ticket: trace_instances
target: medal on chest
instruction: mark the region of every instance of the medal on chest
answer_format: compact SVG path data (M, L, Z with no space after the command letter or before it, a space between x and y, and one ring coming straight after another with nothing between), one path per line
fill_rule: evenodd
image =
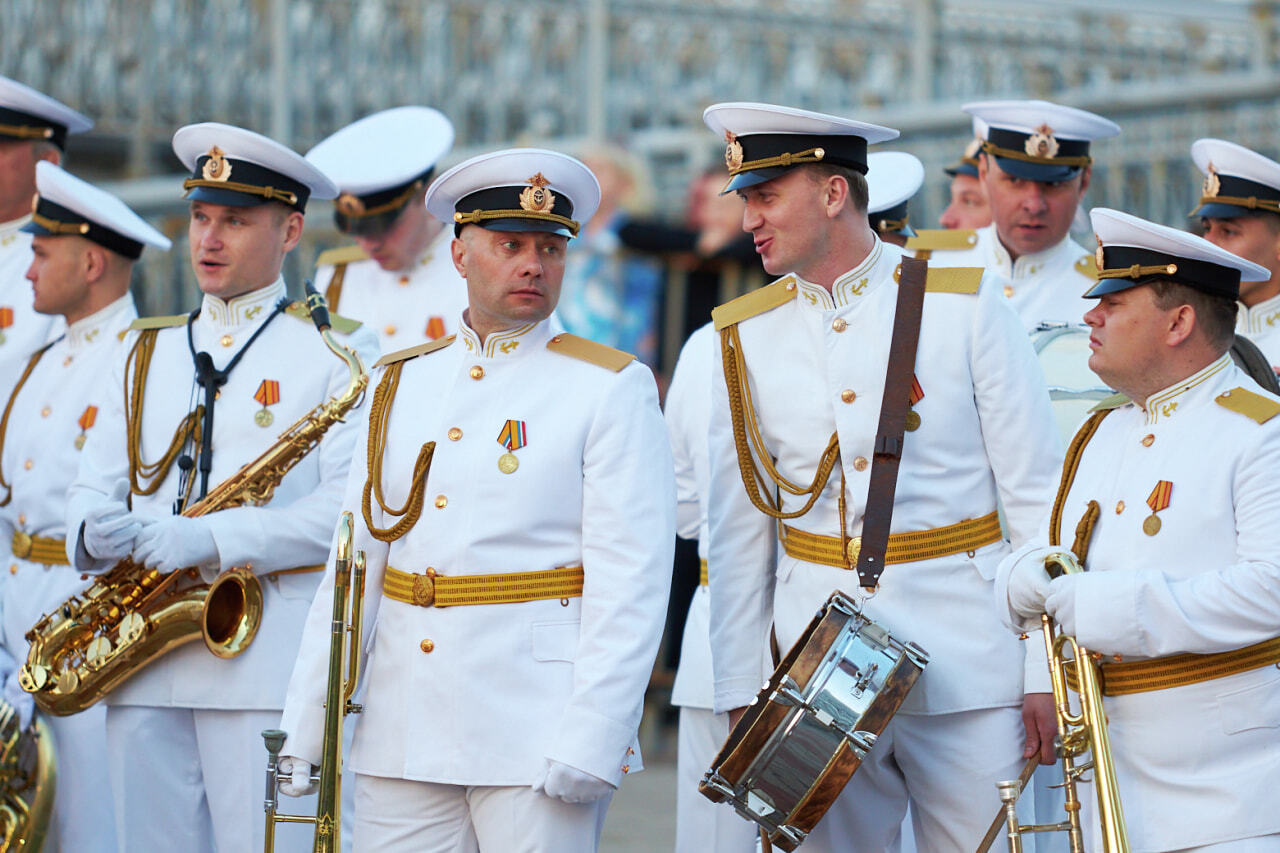
M14 322L14 308L7 306L0 306L0 344L6 343L6 330L13 326Z
M924 393L917 377L913 374L909 397L909 404L912 408L923 398ZM908 431L915 431L921 426L921 417L913 408L908 411L905 420L905 429Z
M1146 501L1153 513L1143 521L1143 532L1149 536L1155 536L1161 529L1162 523L1157 513L1168 507L1171 501L1172 482L1159 480Z
M522 421L507 420L501 430L496 441L509 451L499 456L498 467L503 474L513 474L519 467L519 461L514 452L527 444L526 422Z
M263 428L269 427L274 422L274 416L268 407L279 402L280 398L279 382L275 380L263 379L253 398L262 405L262 409L256 412L254 418L256 424Z
M88 429L92 428L96 421L97 407L93 405L88 405L77 422L80 427L81 431L74 440L74 444L77 450L82 450L86 441Z
M444 318L440 316L431 316L428 320L425 330L425 334L428 339L433 341L443 337L446 333Z

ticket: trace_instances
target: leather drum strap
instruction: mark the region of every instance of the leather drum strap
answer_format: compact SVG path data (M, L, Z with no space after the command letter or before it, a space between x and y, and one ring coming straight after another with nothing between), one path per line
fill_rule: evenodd
M857 566L860 586L874 590L884 569L907 415L920 329L920 323L926 286L928 262L903 256L898 285L898 293L884 389L874 450L862 536L862 544Z

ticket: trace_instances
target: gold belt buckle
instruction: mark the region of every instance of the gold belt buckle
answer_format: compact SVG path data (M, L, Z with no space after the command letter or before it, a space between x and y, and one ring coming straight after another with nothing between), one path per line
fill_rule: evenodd
M852 568L856 566L860 554L861 546L861 536L856 536L849 539L845 546L845 553L848 566Z
M434 571L429 570L428 574L420 575L414 575L412 595L413 603L418 606L425 607L433 606L435 599Z
M24 531L15 531L12 540L12 554L21 559L25 559L29 557L32 547L32 536Z

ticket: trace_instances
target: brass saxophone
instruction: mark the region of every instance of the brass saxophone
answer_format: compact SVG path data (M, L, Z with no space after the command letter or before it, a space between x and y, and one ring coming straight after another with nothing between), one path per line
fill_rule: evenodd
M50 729L43 718L36 714L27 730L20 729L18 714L7 702L0 702L0 853L11 851L39 851L43 846L48 830L56 784L56 766L55 747Z
M247 568L233 567L208 584L201 582L198 571L190 568L164 573L139 566L127 557L101 575L85 591L69 599L41 619L26 635L30 645L27 660L20 673L20 682L44 711L62 717L90 707L144 666L178 646L202 638L210 651L221 658L233 658L249 648L261 621L263 601L259 580ZM349 369L349 383L341 394L317 406L284 431L270 448L210 491L203 499L182 511L184 516L195 517L246 504L265 505L287 473L319 443L327 431L361 401L369 379L358 353L335 340L325 299L307 283L307 306L325 344Z

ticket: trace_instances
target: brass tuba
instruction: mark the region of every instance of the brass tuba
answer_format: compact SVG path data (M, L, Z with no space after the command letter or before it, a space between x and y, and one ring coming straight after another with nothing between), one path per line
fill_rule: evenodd
M201 582L198 571L190 568L163 573L140 566L127 557L101 575L83 592L69 599L41 619L26 635L30 643L27 660L20 673L20 682L41 709L55 715L69 715L88 708L145 665L177 647L202 637L209 651L222 658L236 657L250 646L261 620L263 599L259 581L248 568L233 567L208 584ZM307 283L307 306L326 346L348 366L349 383L341 394L315 407L282 433L272 446L184 511L183 516L196 517L244 504L265 505L287 473L320 442L327 430L360 402L369 378L357 353L334 339L324 298Z
M1043 825L1020 825L1016 809L1018 797L1033 773L1037 757L1031 757L1020 779L996 783L1003 806L977 851L985 853L1004 828L1010 853L1021 853L1023 833L1063 831L1068 835L1071 853L1083 853L1084 845L1077 785L1087 771L1092 770L1102 836L1102 853L1129 853L1130 848L1121 804L1104 708L1099 665L1096 656L1069 635L1058 635L1048 615L1042 613L1041 617L1058 727L1057 749L1061 759L1066 817L1062 822ZM1067 552L1055 552L1045 558L1046 571L1054 578L1083 571L1075 557ZM1068 671L1074 673L1079 689L1080 713L1072 711L1067 681ZM1090 752L1090 760L1080 763L1075 761L1086 752Z
M359 679L365 571L364 552L353 553L353 515L345 511L340 518L337 538L323 743L321 765L311 778L318 786L318 803L315 817L278 813L279 756L287 734L277 729L264 730L262 734L268 753L265 803L265 853L274 853L276 823L314 823L313 853L332 853L340 848L340 815L343 733L345 715L362 712L362 706L351 701Z
M19 717L15 709L6 702L0 702L0 853L42 849L48 830L56 785L56 752L51 732L43 717L35 715L30 726L24 730L19 727Z

